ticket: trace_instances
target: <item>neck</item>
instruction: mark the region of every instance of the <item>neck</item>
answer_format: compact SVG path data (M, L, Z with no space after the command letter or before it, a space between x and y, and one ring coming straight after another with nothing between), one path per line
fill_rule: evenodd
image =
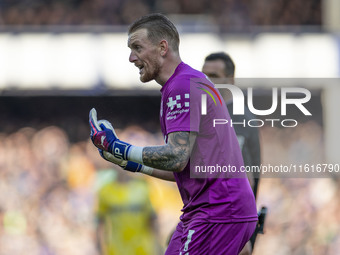
M156 82L162 86L165 84L174 73L177 67L181 62L181 59L179 55L175 53L170 53L164 60L159 76L155 79Z

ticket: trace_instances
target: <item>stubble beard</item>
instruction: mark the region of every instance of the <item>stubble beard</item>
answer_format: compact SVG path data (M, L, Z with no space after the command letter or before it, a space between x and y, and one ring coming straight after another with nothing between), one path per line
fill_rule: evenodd
M140 76L140 78L141 82L145 83L156 79L159 75L160 71L161 68L159 63L155 60L152 61L153 68L152 72L145 72L144 75Z

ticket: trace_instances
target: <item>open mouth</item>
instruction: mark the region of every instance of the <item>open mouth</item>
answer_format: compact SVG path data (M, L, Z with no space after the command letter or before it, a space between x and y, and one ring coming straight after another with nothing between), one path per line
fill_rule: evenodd
M140 70L139 73L140 75L144 69L144 65L136 65L136 67Z

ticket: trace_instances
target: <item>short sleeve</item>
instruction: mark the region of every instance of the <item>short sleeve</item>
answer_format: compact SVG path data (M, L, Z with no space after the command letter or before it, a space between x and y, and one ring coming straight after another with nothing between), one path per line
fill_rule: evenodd
M168 92L165 98L164 97L165 103L165 107L164 114L166 129L167 134L172 132L181 131L191 131L190 128L190 78L180 78L182 79L177 79L175 83L169 88Z

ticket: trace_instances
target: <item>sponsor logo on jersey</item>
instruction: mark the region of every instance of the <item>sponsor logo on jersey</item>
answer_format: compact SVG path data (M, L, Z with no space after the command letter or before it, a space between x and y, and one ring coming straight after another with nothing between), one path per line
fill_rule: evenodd
M167 114L167 120L176 119L178 115L179 115L183 113L189 112L190 102L190 97L189 93L185 93L184 95L177 95L173 97L169 97L168 100L167 105L169 110L170 110Z

